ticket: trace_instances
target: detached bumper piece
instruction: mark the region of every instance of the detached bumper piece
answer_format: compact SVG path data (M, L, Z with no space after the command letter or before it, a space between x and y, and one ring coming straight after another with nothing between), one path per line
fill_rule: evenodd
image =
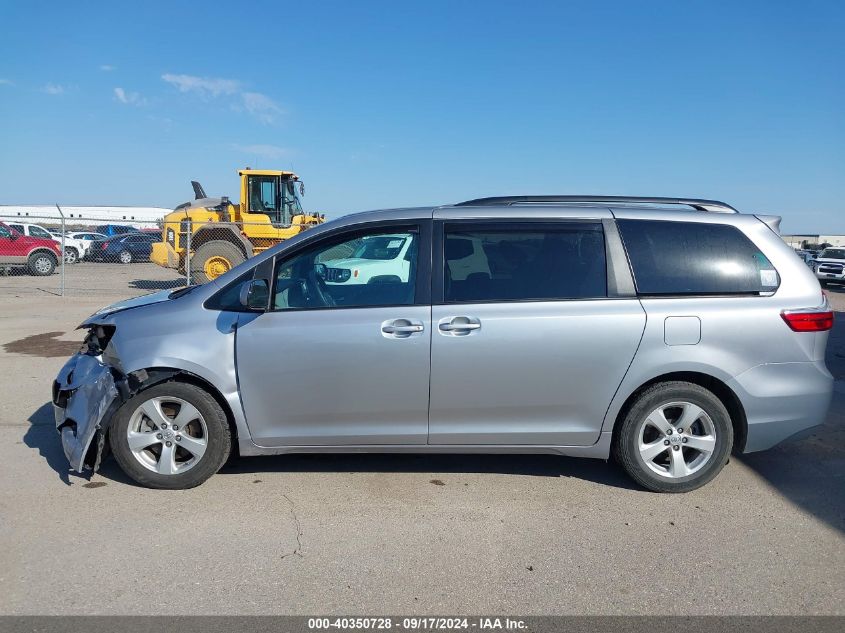
M57 430L60 434L64 452L73 470L82 473L86 466L85 459L92 441L98 430L101 430L104 419L112 404L116 402L119 394L111 368L99 361L97 357L86 354L77 354L68 361L59 373L53 387L52 399ZM99 448L97 458L91 467L95 469L99 458Z

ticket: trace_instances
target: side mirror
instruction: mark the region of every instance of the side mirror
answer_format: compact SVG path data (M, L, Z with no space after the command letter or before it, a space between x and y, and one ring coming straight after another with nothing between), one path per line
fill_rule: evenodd
M239 301L242 306L250 310L263 311L267 310L269 299L269 285L267 279L254 279L243 284L240 291Z
M326 280L328 275L328 269L326 265L322 263L316 263L314 269L315 267L315 273L317 277L323 280Z
M10 231L9 234L9 238L13 241L18 239L19 238L19 234L18 233L14 231Z

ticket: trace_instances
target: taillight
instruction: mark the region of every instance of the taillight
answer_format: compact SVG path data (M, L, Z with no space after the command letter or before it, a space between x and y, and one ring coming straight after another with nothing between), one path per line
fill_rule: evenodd
M831 311L783 311L781 315L783 319L792 330L798 332L814 332L827 331L832 329L834 321L834 313Z
M101 250L103 250L103 251L107 249L107 245L106 243L102 243L101 246Z

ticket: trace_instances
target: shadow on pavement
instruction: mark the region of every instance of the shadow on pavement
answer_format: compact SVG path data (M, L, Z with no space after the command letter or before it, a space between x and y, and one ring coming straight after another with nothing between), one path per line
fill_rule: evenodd
M566 477L580 479L607 486L635 490L640 490L616 465L601 460L572 458L550 455L429 454L295 454L261 457L251 457L234 460L221 469L220 474L234 474L272 472L321 473L354 472L374 473L495 474L505 474L542 477Z
M67 459L64 454L59 436L56 432L52 404L48 402L37 409L28 419L30 426L24 435L23 440L26 446L37 449L50 468L54 470L65 485L70 485L69 476L70 472Z

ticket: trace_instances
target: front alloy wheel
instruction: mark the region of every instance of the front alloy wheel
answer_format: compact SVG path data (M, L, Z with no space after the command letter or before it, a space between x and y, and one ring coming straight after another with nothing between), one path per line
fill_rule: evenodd
M167 382L148 388L126 401L116 413L109 429L109 442L118 463L127 475L140 484L151 488L182 489L194 487L202 483L218 470L227 459L231 448L231 435L226 415L214 397L202 388L192 384L177 382Z
M205 420L197 408L180 398L161 396L148 399L135 411L127 427L127 442L132 454L139 464L152 471L164 475L171 475L188 471L200 462L207 448L208 431Z

